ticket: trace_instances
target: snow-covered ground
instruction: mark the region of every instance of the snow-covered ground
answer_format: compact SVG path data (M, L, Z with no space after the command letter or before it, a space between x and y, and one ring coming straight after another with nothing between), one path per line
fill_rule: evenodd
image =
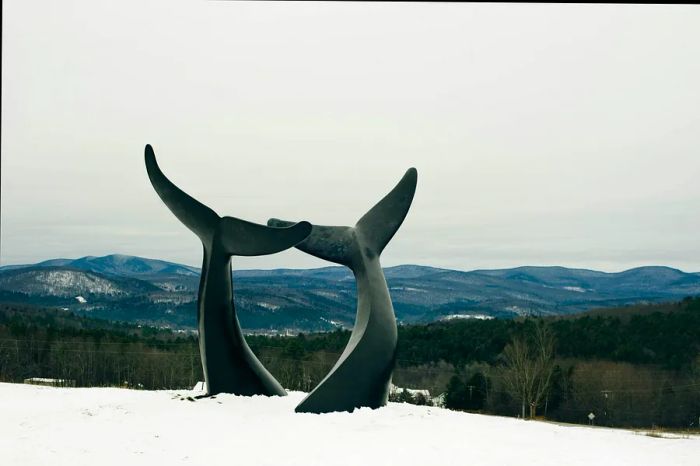
M631 431L600 428L564 426L547 423L461 413L442 409L393 403L379 410L362 409L353 413L297 414L292 410L305 394L296 392L286 397L241 397L225 395L190 402L186 398L199 392L181 391L140 391L112 388L59 388L1 383L0 388L0 465L176 465L180 464L225 465L499 465L557 465L636 465L699 465L700 461L700 438L658 438Z

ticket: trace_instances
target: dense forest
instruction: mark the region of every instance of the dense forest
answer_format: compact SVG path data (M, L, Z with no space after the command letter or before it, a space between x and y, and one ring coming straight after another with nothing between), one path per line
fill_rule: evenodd
M700 298L687 298L681 302L599 310L573 317L506 320L461 320L425 325L400 326L395 386L430 391L431 397L402 390L392 395L393 400L425 404L441 403L452 409L512 416L543 417L552 420L614 426L655 426L697 428L700 415ZM79 317L64 311L0 303L0 381L19 382L31 377L50 377L70 380L78 386L118 386L147 389L190 388L202 378L196 335ZM246 338L254 352L287 389L308 391L314 387L334 364L349 339L350 332L339 330L334 332L277 337L250 335Z

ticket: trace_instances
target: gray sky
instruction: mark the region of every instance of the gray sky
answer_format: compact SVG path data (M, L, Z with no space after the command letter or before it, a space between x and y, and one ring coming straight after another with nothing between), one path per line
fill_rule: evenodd
M617 271L640 265L669 265L688 271L700 271L700 13L698 6L255 3L188 1L3 1L1 264L24 263L52 258L125 253L200 265L200 241L171 215L150 187L143 163L143 145L152 143L162 169L177 185L221 214L263 223L271 216L350 226L399 180L409 166L418 168L418 191L405 223L382 255L383 265L414 263L467 270L525 265L559 265ZM315 267L329 264L294 250L271 256L234 259L235 268Z

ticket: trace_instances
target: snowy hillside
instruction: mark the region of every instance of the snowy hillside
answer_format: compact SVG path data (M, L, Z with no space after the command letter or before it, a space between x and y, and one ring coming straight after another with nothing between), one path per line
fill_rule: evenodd
M79 294L120 295L126 295L127 291L120 288L110 281L95 275L81 271L61 270L49 270L37 270L25 273L16 273L5 278L2 283L4 287L13 291L27 294L39 292L44 295L58 296L63 297ZM27 274L32 274L33 283L26 279Z
M293 413L294 407L305 394L297 392L283 398L221 396L190 402L187 397L197 393L185 391L136 391L112 388L56 388L0 383L0 463L11 465L150 465L154 464L251 465L499 465L635 465L697 465L700 452L700 437L680 438L658 438L631 431L570 426L453 412L444 409L393 403L383 409L321 415Z
M477 270L468 272L413 265L401 265L384 269L397 319L403 324L426 323L457 318L502 317L572 314L593 309L648 302L678 301L686 297L700 294L700 274L684 272L666 267L642 267L618 273L609 273L560 267L522 267L498 270ZM77 259L54 259L31 265L13 265L0 267L0 302L25 303L42 306L66 308L72 312L89 313L93 317L181 329L196 329L196 306L200 272L197 268L159 260L125 255L110 255L101 257L89 256ZM350 328L354 324L356 309L356 286L351 271L345 267L336 266L313 269L234 270L233 279L238 317L243 328L249 331L302 332L331 331L339 326ZM76 302L75 296L86 297L87 305Z
M35 268L12 269L0 274L0 290L37 297L72 298L77 295L101 296L115 298L127 298L134 294L161 291L158 287L150 283L126 277L108 277L97 273L74 269L34 267Z

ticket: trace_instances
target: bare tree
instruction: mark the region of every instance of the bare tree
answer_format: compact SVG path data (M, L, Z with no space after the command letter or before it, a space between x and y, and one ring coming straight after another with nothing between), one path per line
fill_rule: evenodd
M511 396L521 402L522 417L525 418L526 406L529 406L529 418L535 418L537 406L548 392L554 367L554 337L548 326L543 322L538 320L532 333L529 337L521 336L515 336L503 351L503 379L507 390Z

